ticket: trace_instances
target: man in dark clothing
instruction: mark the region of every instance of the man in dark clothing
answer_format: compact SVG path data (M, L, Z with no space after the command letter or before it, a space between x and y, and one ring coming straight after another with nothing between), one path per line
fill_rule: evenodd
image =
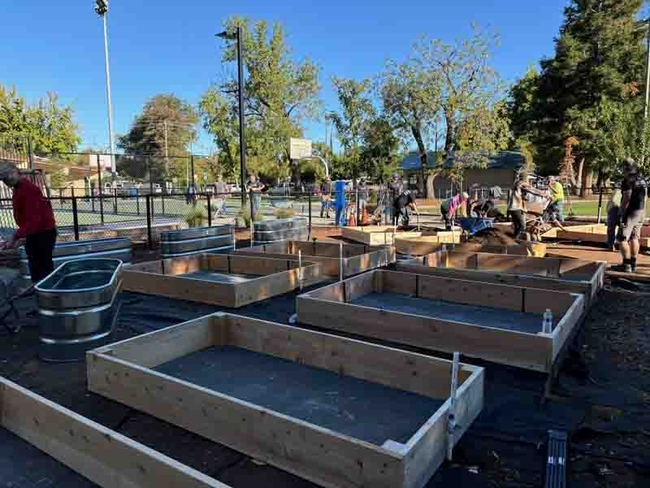
M624 178L621 187L622 196L620 210L621 222L618 239L623 260L624 272L636 272L637 258L640 247L639 239L645 218L645 209L647 194L647 183L639 171L636 162L629 157L624 163L623 172Z
M397 225L401 216L402 220L402 227L408 227L410 219L410 214L409 209L413 210L417 213L418 211L416 203L411 193L407 190L397 197L395 201L395 205L396 216L394 225Z
M25 246L32 282L37 283L51 273L54 268L52 256L57 234L54 216L51 205L36 185L20 174L13 163L3 162L0 165L0 178L5 184L13 189L13 212L18 228L13 237L3 245L7 248L14 247L20 240L25 239Z
M388 185L391 207L391 214L392 212L391 220L393 225L397 225L399 219L400 213L399 215L400 210L397 206L397 199L404 194L404 185L399 174L395 173L390 181Z

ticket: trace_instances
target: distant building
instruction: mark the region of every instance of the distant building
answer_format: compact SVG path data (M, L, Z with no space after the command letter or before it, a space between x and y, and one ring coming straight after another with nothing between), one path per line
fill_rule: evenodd
M487 165L483 168L466 168L462 182L458 182L464 190L473 187L490 188L496 186L501 187L504 191L511 187L518 170L525 166L525 159L522 153L514 151L501 151L487 157ZM399 166L410 189L422 188L418 178L422 178L420 157L418 152L412 152L405 157ZM439 198L447 197L451 191L452 182L449 178L439 175L434 182L435 195ZM455 158L452 154L443 164L443 169L448 170L453 169L455 165ZM429 167L433 167L437 163L437 154L431 150L428 154Z

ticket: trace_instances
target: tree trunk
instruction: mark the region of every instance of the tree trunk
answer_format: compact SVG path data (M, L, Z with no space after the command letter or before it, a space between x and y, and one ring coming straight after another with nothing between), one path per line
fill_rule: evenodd
M455 119L454 114L452 109L445 108L444 112L446 124L446 131L444 153L445 151L445 156L449 156L453 149L454 143Z
M427 198L435 198L435 189L434 185L436 177L437 177L437 173L431 172L430 171L427 175L426 184L426 190Z
M574 184L580 186L580 188L575 188L576 194L579 189L579 194L581 197L584 196L583 179L583 174L584 168L585 158L581 158L579 163L578 166L577 174L575 180L576 180Z
M420 160L421 168L421 181L424 187L425 193L424 197L429 199L428 186L424 184L427 181L426 172L428 168L428 160L426 148L420 129L416 127L412 127L412 133L416 142L418 149Z

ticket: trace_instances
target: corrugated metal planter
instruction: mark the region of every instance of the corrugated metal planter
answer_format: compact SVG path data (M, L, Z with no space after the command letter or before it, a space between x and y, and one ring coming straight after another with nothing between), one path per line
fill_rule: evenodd
M231 224L221 226L195 228L166 232L161 233L161 254L163 259L185 256L199 253L208 252L229 251L234 249L234 228Z
M36 288L38 304L39 318L40 347L39 354L42 360L59 362L83 360L87 350L109 343L112 339L118 308L116 298L121 285L121 271L123 263L115 259L86 259L66 263L57 268L54 272L37 284Z
M53 260L55 268L70 261L75 260L93 258L108 258L121 260L125 265L130 263L131 259L131 240L128 238L113 238L109 239L101 239L71 242L64 242L56 245L53 252ZM23 280L27 283L31 280L26 251L24 247L20 247L20 273Z

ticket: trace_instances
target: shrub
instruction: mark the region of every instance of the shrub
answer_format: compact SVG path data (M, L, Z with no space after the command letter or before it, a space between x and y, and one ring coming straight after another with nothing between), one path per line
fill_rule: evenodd
M276 218L280 219L291 218L295 216L296 215L296 211L292 208L278 208L273 213Z
M197 227L201 227L207 219L207 215L203 206L199 204L193 204L184 215L183 219L186 224L191 228Z

